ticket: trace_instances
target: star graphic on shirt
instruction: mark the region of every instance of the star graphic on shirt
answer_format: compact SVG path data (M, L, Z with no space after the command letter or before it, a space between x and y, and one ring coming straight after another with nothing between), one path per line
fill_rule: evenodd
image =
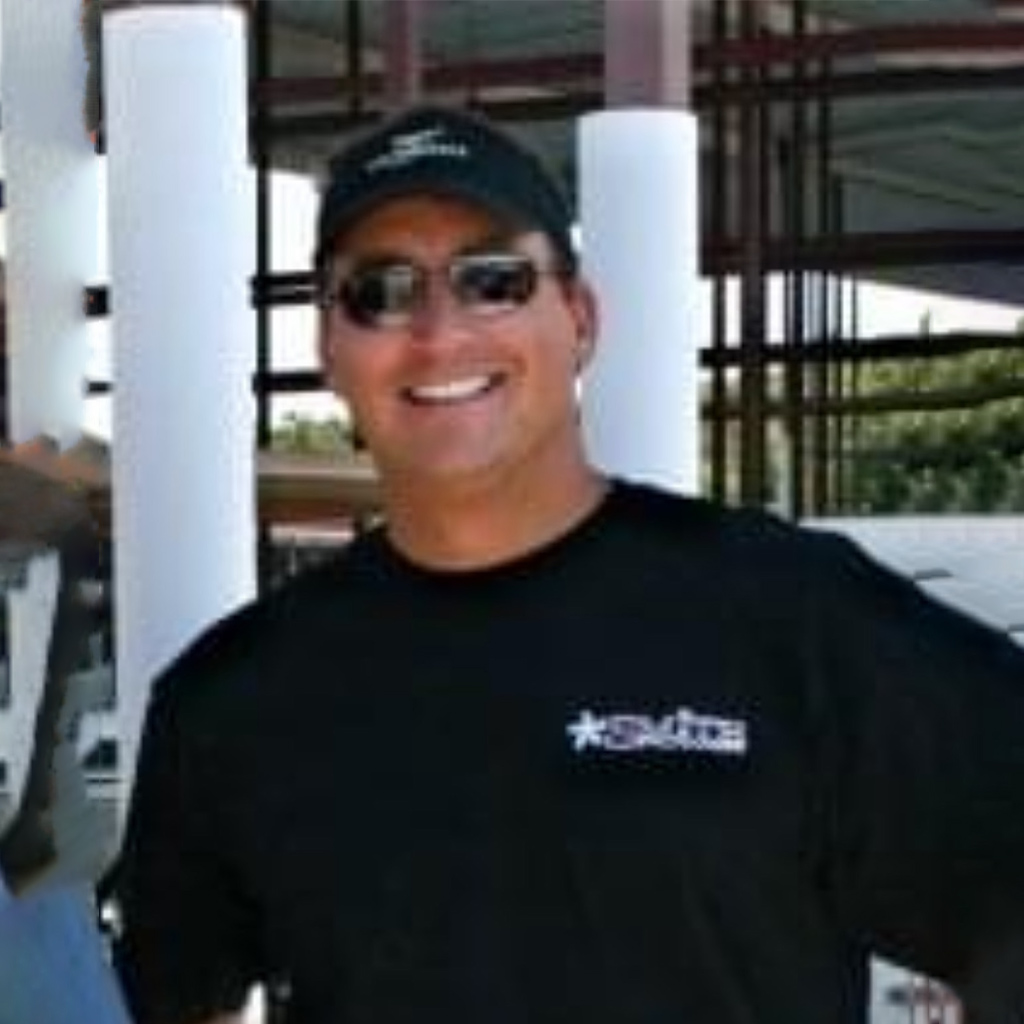
M605 724L603 720L588 710L584 710L579 713L579 717L567 726L567 731L572 738L574 751L580 751L589 746L600 746L603 737Z

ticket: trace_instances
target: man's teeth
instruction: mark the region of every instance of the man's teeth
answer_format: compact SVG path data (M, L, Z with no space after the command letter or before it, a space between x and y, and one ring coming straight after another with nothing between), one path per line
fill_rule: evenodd
M437 403L462 400L482 394L492 385L494 378L486 376L475 377L416 387L408 389L410 396L416 401Z

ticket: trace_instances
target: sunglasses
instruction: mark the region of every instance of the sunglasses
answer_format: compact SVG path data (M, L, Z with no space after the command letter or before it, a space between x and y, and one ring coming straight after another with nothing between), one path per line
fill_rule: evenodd
M489 318L501 316L524 306L531 300L541 277L560 272L541 268L526 254L511 252L474 252L457 255L437 270L407 260L397 259L374 260L353 267L323 298L323 307L338 306L350 321L365 329L390 330L407 328L428 301L430 281L435 274L442 276L449 291L461 309L476 317Z

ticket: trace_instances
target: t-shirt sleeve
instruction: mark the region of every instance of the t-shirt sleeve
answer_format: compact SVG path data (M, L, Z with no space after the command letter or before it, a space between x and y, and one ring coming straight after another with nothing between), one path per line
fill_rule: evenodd
M825 872L839 915L855 941L884 956L949 981L983 1003L1024 1006L1024 758L1024 650L1009 637L923 593L915 583L878 565L848 541L826 537L818 541L821 556L809 597L808 650L816 694L828 853Z
M121 916L121 936L116 946L116 960L131 1011L137 1020L152 1024L184 1024L239 1010L258 975L253 909L230 870L216 832L216 774L210 765L202 715L187 723L178 689L183 683L190 691L205 680L179 679L173 670L156 684L144 728L122 855L117 870L116 892Z

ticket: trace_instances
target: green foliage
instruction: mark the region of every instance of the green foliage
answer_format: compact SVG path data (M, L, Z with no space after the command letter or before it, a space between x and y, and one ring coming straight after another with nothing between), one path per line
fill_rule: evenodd
M852 479L856 510L863 513L928 512L971 513L1024 512L1024 397L1005 397L1008 384L1018 383L1024 392L1024 348L1017 350L984 351L957 357L878 364L862 368L858 385L859 394L902 392L909 399L939 393L962 397L969 407L879 414L861 418L854 435Z
M346 454L351 452L354 446L350 428L338 416L321 419L289 412L281 424L272 431L271 446L272 451L296 454Z

